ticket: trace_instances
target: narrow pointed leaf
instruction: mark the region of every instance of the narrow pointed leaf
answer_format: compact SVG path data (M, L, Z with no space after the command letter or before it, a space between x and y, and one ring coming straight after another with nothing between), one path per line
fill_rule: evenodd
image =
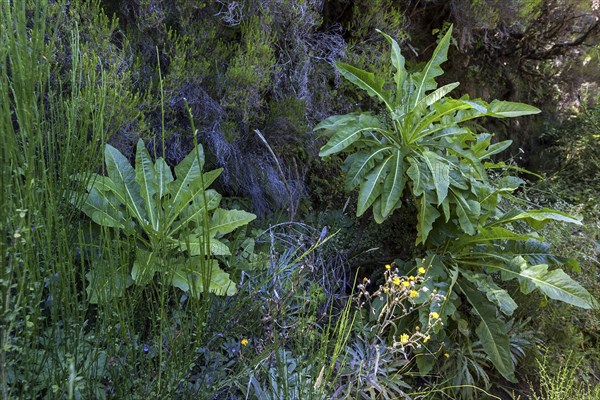
M177 217L181 211L187 204L182 200L190 190L190 185L197 180L201 173L201 169L204 163L204 154L201 146L199 144L197 149L193 149L175 168L176 180L168 184L168 189L171 194L171 201L172 207L169 212L168 217L168 224L170 225Z
M419 114L423 114L428 107L433 104L439 101L447 95L459 85L458 81L454 83L448 84L437 89L433 92L427 95L420 100L415 106L413 110Z
M431 58L422 71L414 74L415 85L416 87L412 103L413 107L425 96L426 92L435 89L437 85L435 78L443 74L443 70L439 66L447 60L447 54L450 42L452 31L452 27L450 27L442 39L436 47Z
M342 76L357 86L366 91L370 96L379 98L388 108L391 112L392 108L390 102L390 92L382 90L385 83L384 79L377 77L373 74L350 65L340 62L336 62L336 67Z
M478 235L461 237L453 246L460 248L470 245L484 243L491 243L495 241L505 240L516 241L527 241L535 237L530 234L519 234L502 227L490 227L492 228L479 227L477 234Z
M406 182L406 176L405 174L407 167L404 157L404 153L400 150L396 150L390 162L390 171L385 179L383 187L383 191L381 196L382 216L387 216L395 209L402 196Z
M137 142L136 157L135 179L140 188L140 193L145 205L145 209L150 223L154 230L158 231L158 225L159 221L158 212L160 206L154 197L158 190L158 184L154 165L145 147L143 140L141 139Z
M512 145L512 140L506 140L501 142L493 144L486 149L485 151L475 153L476 156L481 160L483 160L492 156L493 155L500 153L505 150Z
M155 163L155 172L157 179L157 191L158 199L162 199L165 195L169 194L168 186L174 179L170 168L164 160L163 158L158 158Z
M396 84L396 104L398 104L398 100L402 99L403 95L402 90L403 85L408 75L405 66L405 58L402 56L400 48L396 40L379 30L376 30L386 38L391 45L391 62L396 70L394 77L394 80Z
M441 214L439 212L435 206L435 199L431 193L426 192L425 195L418 199L417 231L416 244L425 243L432 229L434 223Z
M203 204L203 192L209 193L208 186L214 182L222 172L222 168L203 173L190 182L186 190L183 191L179 200L177 203L172 205L171 214L172 218L179 218L184 211L190 209L190 204L195 198L194 202L191 206L193 208L199 204ZM210 191L210 193L207 197L207 201L209 204L209 210L214 208L210 208L211 202L214 201L214 191ZM219 195L219 202L221 197Z
M523 211L519 210L511 210L506 213L496 221L489 224L492 225L504 224L516 221L522 220L526 222L535 229L538 229L542 227L547 223L554 221L578 225L582 225L581 220L574 217L566 213L551 209L543 208L544 209Z
M536 114L541 112L541 110L533 106L521 103L504 101L494 100L489 104L488 111L488 115L496 117L517 117L527 115Z

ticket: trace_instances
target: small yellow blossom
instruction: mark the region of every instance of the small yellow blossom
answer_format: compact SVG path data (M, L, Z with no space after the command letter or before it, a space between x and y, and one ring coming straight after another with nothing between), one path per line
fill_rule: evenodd
M438 319L439 318L439 314L436 312L431 312L430 315L430 317L434 319Z
M385 287L383 288L383 292L387 294L389 292L389 288Z
M447 358L451 357L450 356L448 353L444 353L444 357Z
M430 336L428 335L424 338L423 343L427 343L430 339Z
M418 296L418 292L415 290L411 290L409 294L409 297L412 298L416 298Z
M241 345L243 346L247 346L249 342L250 341L246 338L243 338L241 341Z
M386 270L390 270L391 269L391 265L390 264L386 264L385 266Z
M408 287L410 286L410 282L406 281L403 281L402 284L404 287Z
M399 277L394 277L392 280L392 282L396 285L400 285L400 283L401 281Z
M418 273L421 274L425 274L426 271L424 267L419 267L418 269Z
M405 333L400 336L400 342L401 344L405 344L409 342L409 338L410 339L408 334Z
M414 281L415 279L415 277L413 276L409 276L409 278L407 278L411 281Z
M420 327L418 326L416 326L415 329L416 331L420 331Z

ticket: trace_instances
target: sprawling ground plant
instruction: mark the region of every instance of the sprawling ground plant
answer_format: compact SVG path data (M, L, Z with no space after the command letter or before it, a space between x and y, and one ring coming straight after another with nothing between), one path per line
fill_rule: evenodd
M122 282L117 285L108 285L96 271L88 273L90 300L97 301L100 296L119 294L111 292L125 289L130 281L143 287L151 281L156 273L161 273L170 284L192 294L197 297L205 291L223 295L234 295L237 290L229 275L219 267L217 256L231 256L230 246L218 239L254 220L256 215L240 210L226 210L218 207L222 196L208 186L221 174L222 169L202 173L205 155L200 145L175 167L176 180L163 158L159 158L153 163L141 139L137 144L135 169L117 149L107 144L105 150L106 176L95 174L90 178L86 175L77 175L76 179L88 179L87 192L82 202L76 194L71 200L96 223L102 226L120 230L137 241L136 257L131 271L123 271Z
M515 381L515 360L511 358L508 323L518 304L498 282L516 280L522 292L527 294L537 289L550 298L563 301L579 307L590 308L597 304L590 294L560 269L549 269L551 265L574 263L553 255L536 230L551 221L580 224L578 219L551 209L522 210L510 195L524 183L521 179L507 174L496 180L490 179L490 169L509 170L504 163L495 164L486 160L508 148L512 141L492 143L492 134L475 132L467 122L477 118L509 118L539 113L539 109L525 104L495 100L489 103L466 96L457 99L447 96L460 84L452 83L438 88L436 79L444 73L440 66L446 60L452 31L451 27L440 41L426 65L418 71L408 73L398 43L388 35L381 33L391 44L391 62L396 71L390 84L383 78L343 63L337 63L337 68L344 77L383 104L386 113L360 112L329 117L315 127L330 138L320 151L322 158L345 151L346 189L358 188L357 217L371 208L376 222L381 223L404 204L411 203L417 208L417 240L424 252L424 256L406 270L424 268L427 272L423 287L442 295L442 300L419 310L420 323L425 327L432 312L440 316L445 325L431 342L432 349L450 339L451 329L460 325L466 333L472 326L489 360L506 379ZM424 353L418 363L422 373L430 372L436 358Z

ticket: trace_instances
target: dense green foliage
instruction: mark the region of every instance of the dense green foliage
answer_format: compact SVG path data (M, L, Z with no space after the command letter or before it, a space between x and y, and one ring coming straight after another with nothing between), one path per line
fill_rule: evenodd
M461 123L480 117L515 117L540 112L536 108L518 103L495 101L488 104L478 99L453 99L446 96L459 85L455 83L438 88L435 79L443 73L440 65L446 60L452 29L451 27L438 44L429 62L420 70L408 74L404 66L405 62L397 42L386 35L392 46L391 61L396 71L391 92L385 89L386 81L370 73L342 63L336 64L343 76L384 103L388 114L385 122L369 114L352 114L330 117L315 127L323 130L330 138L319 154L325 156L344 151L353 153L346 158L347 190L359 186L357 217L372 206L375 220L381 223L406 201L413 200L417 208L417 244L422 243L427 251L425 258L417 264L425 268L430 279L425 285L431 291L436 290L445 296L442 302L429 309L459 324L476 325L475 331L484 351L498 371L508 380L515 381L515 362L511 359L508 326L500 315L511 316L518 306L507 291L499 286L489 274L497 272L502 281L517 279L522 292L526 294L537 288L549 297L585 308L595 307L596 303L589 293L560 269L549 271L548 264L561 264L566 261L553 255L535 231L551 220L579 224L578 220L558 211L547 209L521 211L511 195L524 182L507 174L496 182L490 182L488 170L502 168L500 164L484 164L484 160L506 149L511 141L491 144L491 135L487 133L477 134ZM433 366L433 358L422 357L419 366L422 373L428 373ZM475 321L457 308L466 301L470 308L470 313L479 317ZM427 311L420 315L420 324L425 324L430 317ZM410 193L411 199L403 200L405 191ZM449 325L448 338L455 326Z
M556 398L597 396L600 325L595 299L600 293L597 276L599 250L598 161L597 61L600 26L596 1L568 0L518 2L465 0L266 0L262 1L134 0L8 1L0 4L0 233L0 392L3 399L163 398L186 399ZM525 166L540 166L537 182L526 182ZM460 81L464 96L452 97ZM577 376L585 385L568 384Z

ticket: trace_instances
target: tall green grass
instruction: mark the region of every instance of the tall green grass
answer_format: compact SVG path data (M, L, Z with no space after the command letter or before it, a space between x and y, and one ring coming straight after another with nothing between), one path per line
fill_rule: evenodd
M100 84L100 74L88 63L84 69L85 57L80 53L77 32L71 39L71 68L68 86L63 88L56 84L52 43L58 29L47 22L48 2L8 2L0 4L0 131L3 135L0 150L0 224L3 237L0 243L0 287L2 298L0 309L0 385L3 398L33 398L58 396L62 393L73 399L80 369L93 368L85 365L88 355L80 351L85 347L87 303L80 289L83 283L84 273L75 244L78 240L77 213L67 205L66 196L72 189L68 176L82 167L98 165L98 148L103 138L104 87Z

